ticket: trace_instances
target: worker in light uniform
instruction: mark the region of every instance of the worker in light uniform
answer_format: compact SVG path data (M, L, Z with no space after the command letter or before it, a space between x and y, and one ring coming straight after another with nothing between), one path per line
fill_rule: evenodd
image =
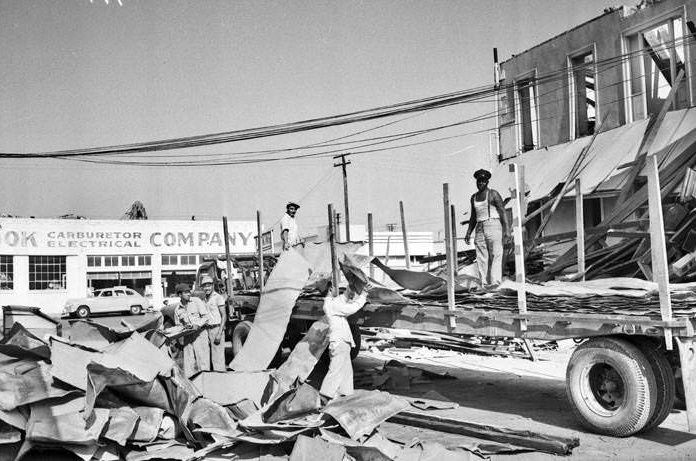
M353 372L350 354L351 350L355 345L348 322L347 317L359 311L366 303L367 291L363 289L357 295L350 286L343 294L336 296L329 295L325 298L323 309L329 323L329 341L330 361L329 370L323 381L320 392L329 398L333 398L339 395L350 395L354 392Z
M207 326L210 348L210 355L211 369L214 371L226 371L225 352L225 340L224 336L227 317L225 298L214 290L213 278L206 274L201 277L200 283L205 296L204 300L208 311L209 321Z
M286 206L286 212L281 219L280 223L281 231L281 238L283 246L283 251L287 251L293 246L301 242L298 231L298 226L295 217L297 211L300 207L299 205L293 202L289 202Z
M175 289L181 301L174 306L174 313L175 323L183 326L193 331L179 339L183 352L183 370L186 377L190 377L201 371L208 371L210 367L210 344L206 326L209 322L208 310L205 304L199 299L191 295L191 287L187 284L181 283L176 285Z
M488 188L491 172L480 168L474 174L478 191L471 196L471 212L469 224L465 237L465 243L469 244L472 231L476 232L474 241L476 250L476 259L482 285L487 288L495 288L502 282L503 241L509 238L508 226L502 198L498 192Z

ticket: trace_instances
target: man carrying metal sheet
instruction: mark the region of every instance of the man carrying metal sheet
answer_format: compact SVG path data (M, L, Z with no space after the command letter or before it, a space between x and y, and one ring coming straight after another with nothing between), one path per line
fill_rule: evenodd
M210 355L211 369L214 371L226 371L225 352L225 340L224 335L226 324L226 306L224 297L214 290L213 281L211 275L204 274L200 281L205 297L204 301L208 310L209 321L207 326L210 348Z
M210 367L210 354L209 337L204 327L209 323L208 310L205 304L199 299L191 296L191 287L187 284L181 283L176 285L175 290L181 301L174 306L174 313L175 323L193 331L179 339L183 352L183 370L186 377L190 377L200 371L208 371Z
M325 396L333 398L339 395L350 395L354 392L353 372L350 353L355 344L347 319L351 315L356 313L365 305L367 298L367 279L364 273L351 265L346 258L346 264L340 264L348 281L349 285L345 292L337 296L332 296L331 291L325 299L323 306L329 325L329 341L330 363L328 372L323 381L320 391Z

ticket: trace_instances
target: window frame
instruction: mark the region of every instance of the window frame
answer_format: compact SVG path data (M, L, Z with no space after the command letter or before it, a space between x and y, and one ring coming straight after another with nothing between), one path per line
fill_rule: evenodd
M568 53L566 61L569 95L569 140L574 140L588 135L578 136L577 131L577 91L575 78L572 61L575 59L591 53L593 57L594 72L595 116L595 134L601 123L601 118L599 98L599 75L597 63L597 49L596 42Z
M40 291L63 291L67 290L67 257L62 255L30 255L28 267L28 281L29 291L33 292ZM47 269L51 266L56 264L60 266L57 272L54 276L54 271ZM55 288L51 288L47 286L56 281L60 283L59 287ZM37 261L35 258L51 258L50 262ZM37 288L36 284L47 284L46 288ZM45 274L48 277L40 277ZM36 270L43 268L44 270Z
M683 5L634 25L623 30L621 36L621 51L623 56L630 54L629 37L649 31L666 23L673 29L672 20L681 19L682 25L682 33L685 38L689 33L687 22L686 5ZM625 59L623 65L624 113L627 124L639 120L634 117L632 87L631 59ZM691 46L687 46L688 41L683 43L685 76L683 82L687 92L686 98L689 106L694 106L694 90L692 86L693 65L690 55ZM649 117L648 106L647 89L645 81L646 76L645 63L645 52L642 46L639 63L641 75L641 99L643 118Z
M4 273L8 275L8 280L4 282L0 280L0 291L14 291L14 255L0 255L0 269L1 267L0 273ZM9 258L9 262L3 262L3 258Z
M536 77L538 71L535 69L519 75L514 80L513 89L516 139L517 143L517 152L522 153L537 149L540 145L540 133L538 107L539 107ZM523 140L523 126L522 107L520 93L522 84L526 84L533 92L530 98L530 126L532 137L532 143L533 147L531 149L525 148Z

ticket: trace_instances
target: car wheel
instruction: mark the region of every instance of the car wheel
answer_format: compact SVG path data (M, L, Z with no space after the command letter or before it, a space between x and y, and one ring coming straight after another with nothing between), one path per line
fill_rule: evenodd
M134 306L130 306L130 313L133 315L137 315L141 313L142 311L142 306L138 305L132 305Z
M76 312L77 317L82 318L87 318L90 314L90 309L86 306L82 305L84 306L79 306Z

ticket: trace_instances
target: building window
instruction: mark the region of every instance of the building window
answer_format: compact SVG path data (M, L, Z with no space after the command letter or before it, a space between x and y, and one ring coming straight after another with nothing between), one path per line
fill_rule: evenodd
M162 255L162 265L177 265L178 263L178 256L176 255Z
M533 79L530 78L517 81L515 85L515 102L518 138L518 149L523 152L535 149L538 144L538 138L536 93Z
M66 289L66 256L29 256L29 290L36 290Z
M13 290L13 256L7 255L0 255L0 290Z
M594 53L590 51L568 59L570 79L569 83L570 93L570 139L574 139L580 137L594 134L596 125L596 71Z
M150 255L147 255L143 256L138 256L138 265L141 266L150 266L151 264L151 257Z
M117 256L104 256L104 266L111 267L115 267L119 265L119 257Z
M100 267L102 264L102 257L100 256L88 256L87 259L87 263L88 267Z
M686 54L683 19L679 17L673 17L636 32L625 35L625 46L629 59L626 69L629 76L627 80L629 98L627 102L627 113L631 121L639 120L645 118L650 114L657 114L666 100L674 81L680 70L686 71ZM689 106L687 79L685 75L677 89L672 109L684 108Z
M196 265L197 263L196 259L196 255L181 255L180 259L181 263L181 265Z
M122 256L121 258L121 262L122 266L135 266L135 256Z

